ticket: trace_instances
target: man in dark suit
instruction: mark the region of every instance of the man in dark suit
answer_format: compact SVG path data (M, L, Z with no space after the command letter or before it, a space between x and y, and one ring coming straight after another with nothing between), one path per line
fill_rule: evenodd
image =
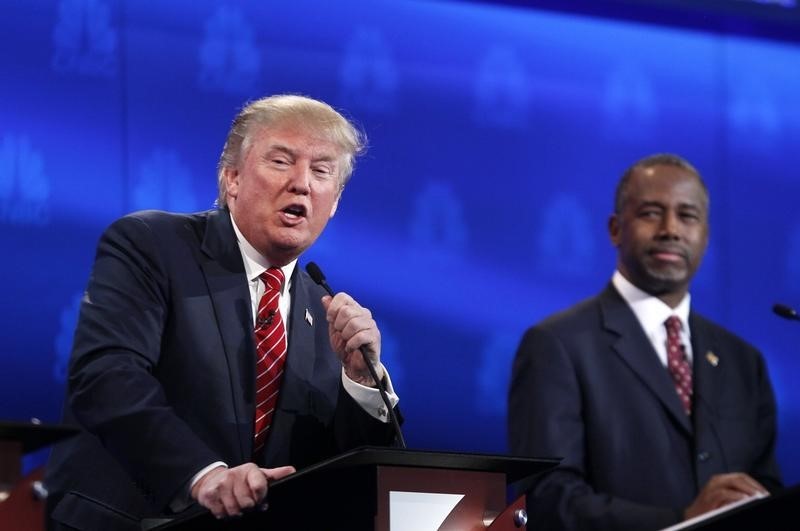
M755 348L690 309L689 285L708 243L708 192L697 171L686 161L674 155L655 155L639 161L626 172L618 185L614 213L608 222L611 239L618 252L617 269L609 285L600 294L546 320L525 332L513 366L509 400L509 448L516 455L564 457L558 469L539 478L528 493L529 524L536 529L625 530L662 528L750 496L759 496L782 486L773 453L776 435L776 407L764 360Z
M222 519L261 505L269 482L334 454L365 444L392 444L394 435L374 382L358 350L362 347L374 363L394 405L398 401L380 358L380 333L369 311L343 292L330 297L298 266L297 257L316 240L333 214L363 144L361 134L328 104L300 96L273 96L248 104L234 121L218 166L219 210L183 215L152 211L130 214L113 223L101 237L91 278L82 302L70 365L65 420L81 425L82 433L54 449L48 469L52 526L59 529L140 529L140 520L171 516L197 502ZM275 336L275 344L255 345L260 330ZM259 394L274 385L279 393L261 398ZM256 366L275 356L263 372ZM278 280L270 288L268 275Z

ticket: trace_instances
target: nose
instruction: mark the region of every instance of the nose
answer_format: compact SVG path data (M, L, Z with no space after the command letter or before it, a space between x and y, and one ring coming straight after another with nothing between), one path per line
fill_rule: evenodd
M289 177L288 185L288 189L290 192L302 195L306 195L310 193L310 181L312 172L310 167L304 165L298 164L293 169Z
M677 213L668 210L663 217L659 232L660 238L675 239L679 239L679 227L680 225Z

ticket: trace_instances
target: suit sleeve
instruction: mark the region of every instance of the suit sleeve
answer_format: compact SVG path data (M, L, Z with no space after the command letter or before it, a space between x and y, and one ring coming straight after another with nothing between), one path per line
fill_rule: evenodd
M338 401L334 419L334 435L337 453L349 450L360 446L369 445L386 446L396 444L395 435L392 424L378 420L371 415L345 390L344 386L340 384ZM398 406L393 409L398 418L398 422L403 421Z
M667 507L647 506L597 491L590 485L588 455L586 449L589 443L583 418L582 391L579 376L561 339L549 330L541 326L530 329L524 336L518 349L513 366L509 398L509 439L511 452L515 455L535 457L561 457L563 462L555 469L537 478L528 492L527 500L531 529L621 530L626 529L655 529L670 526L681 519L680 511ZM608 412L613 416L620 412Z
M155 375L161 354L160 346L169 306L169 279L149 227L140 218L126 217L112 224L100 240L91 277L82 301L69 370L68 401L76 418L85 429L95 435L128 472L142 492L159 507L165 507L192 475L206 465L219 459L170 408L161 384Z

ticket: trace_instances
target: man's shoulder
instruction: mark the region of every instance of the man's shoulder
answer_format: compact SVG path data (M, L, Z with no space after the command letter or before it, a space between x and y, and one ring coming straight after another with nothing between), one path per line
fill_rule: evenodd
M192 224L205 223L210 219L220 215L221 211L216 209L192 213L180 213L158 210L143 210L132 212L121 217L114 223L121 223L138 222L151 227L166 227L172 225L180 225L188 223Z
M159 240L172 234L183 232L187 230L201 234L209 224L218 222L221 218L223 211L215 209L193 213L179 213L157 210L144 210L132 212L116 219L104 230L105 235L113 237L116 233L122 236L151 233Z

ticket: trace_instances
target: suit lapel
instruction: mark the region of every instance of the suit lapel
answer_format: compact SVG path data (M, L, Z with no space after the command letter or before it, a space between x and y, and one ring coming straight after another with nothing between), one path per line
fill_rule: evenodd
M720 388L724 380L725 363L724 352L720 352L710 329L701 318L691 312L689 318L693 356L693 417L695 433L695 439L697 448L717 454L718 458L715 462L723 462L723 441L717 436L716 423ZM712 467L706 466L697 468L697 482L698 488L705 484L714 472L722 471Z
M316 348L315 341L315 333L316 327L323 326L327 327L327 322L324 315L313 315L314 309L319 304L312 304L310 289L314 286L304 275L298 262L293 275L292 288L292 301L289 319L289 327L287 331L289 339L289 356L286 363L287 374L304 381L311 381L313 374ZM281 407L294 409L301 404L307 404L308 396L295 396L289 393L284 394L282 388Z
M708 329L697 315L691 312L689 319L691 335L693 358L693 371L694 399L697 405L703 408L702 413L706 411L713 414L716 408L718 388L718 376L724 368L719 366L724 362L718 350Z
M618 336L612 347L617 354L641 380L663 405L668 412L687 434L691 434L692 427L683 409L667 370L661 364L656 353L633 312L610 283L600 297L601 312L604 325L607 330Z
M240 429L238 435L241 461L249 460L252 449L252 419L254 415L254 405L252 399L245 398L254 396L254 380L255 348L252 332L252 315L249 289L240 250L237 243L229 215L226 210L217 210L209 213L201 250L200 265L206 280L217 323L222 339L224 354L227 360L231 382L234 409Z

